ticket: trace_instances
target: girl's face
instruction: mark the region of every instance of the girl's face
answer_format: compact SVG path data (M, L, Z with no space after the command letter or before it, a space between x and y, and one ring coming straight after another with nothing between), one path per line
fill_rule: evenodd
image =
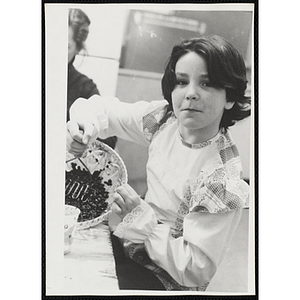
M188 52L179 59L175 67L176 84L172 93L172 102L174 111L179 123L179 132L186 142L193 144L209 140L217 134L219 130L219 126L224 110L232 108L234 102L227 102L225 89L217 88L212 86L209 82L206 61L195 52Z
M68 42L68 63L73 59L76 54L78 54L78 49L77 51L76 43L73 38L73 31L72 27L69 27Z

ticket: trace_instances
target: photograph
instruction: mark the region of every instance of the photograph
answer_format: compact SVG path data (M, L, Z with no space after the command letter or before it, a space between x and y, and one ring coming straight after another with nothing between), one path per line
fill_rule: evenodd
M249 299L257 299L258 281L258 222L257 167L258 67L257 62L257 1L226 3L214 1L210 3L57 3L42 1L44 90L43 95L44 160L43 239L43 295L45 299L58 296L84 297L89 296L204 296L245 296Z

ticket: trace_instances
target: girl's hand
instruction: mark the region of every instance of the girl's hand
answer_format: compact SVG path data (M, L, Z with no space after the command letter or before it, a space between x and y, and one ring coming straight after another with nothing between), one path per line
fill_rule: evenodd
M70 121L67 123L66 142L66 147L67 151L75 156L81 156L85 149L86 149L88 144L91 139L97 135L98 131L95 125L91 122L86 122L78 123L74 121Z
M82 98L78 98L72 105L70 109L70 120L67 124L66 145L67 151L76 156L81 156L88 144L92 138L96 137L100 129L99 126L99 122L97 118L95 108L92 102L86 99Z
M121 218L121 220L137 206L139 205L141 201L140 197L130 185L126 184L123 185L117 188L115 194L113 195L114 199L114 201L112 204L112 211L116 214Z

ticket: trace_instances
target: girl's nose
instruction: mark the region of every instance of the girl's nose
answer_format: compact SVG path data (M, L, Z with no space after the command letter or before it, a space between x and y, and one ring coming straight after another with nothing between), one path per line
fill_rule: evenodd
M186 99L189 100L198 100L199 98L199 96L195 87L193 86L189 86L189 87L186 94Z

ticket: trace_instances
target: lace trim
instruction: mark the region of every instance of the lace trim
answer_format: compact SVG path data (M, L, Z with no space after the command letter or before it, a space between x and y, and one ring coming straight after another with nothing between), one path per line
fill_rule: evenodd
M125 232L127 228L130 227L130 226L146 209L147 208L143 208L140 203L140 205L136 206L132 211L125 216L123 220L118 226L118 232L122 234L123 237L124 230Z
M207 141L202 142L195 144L191 144L185 141L178 130L178 135L183 145L189 148L194 149L200 149L208 146L212 144L219 136L221 131L219 131L217 135L211 139Z

